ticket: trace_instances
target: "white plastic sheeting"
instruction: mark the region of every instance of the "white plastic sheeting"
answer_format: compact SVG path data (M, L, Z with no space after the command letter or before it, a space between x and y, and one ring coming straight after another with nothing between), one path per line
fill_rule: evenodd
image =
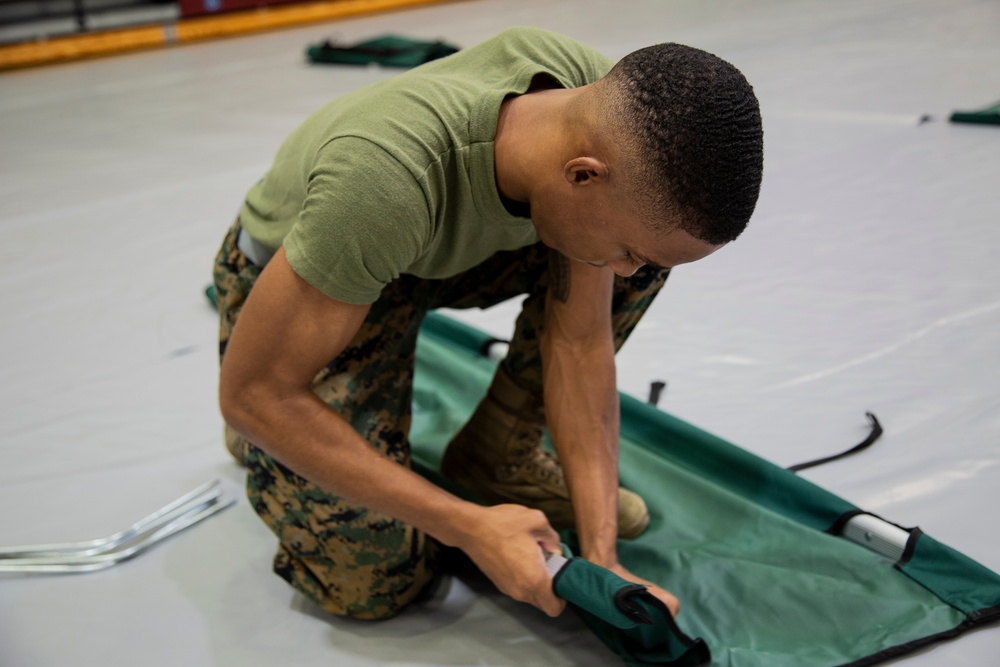
M948 124L947 114L1000 100L1000 6L988 1L786 2L548 2L484 0L456 3L238 39L0 75L0 406L0 545L74 541L111 534L203 482L221 476L238 495L241 475L222 449L216 406L216 321L202 297L214 253L248 186L262 175L282 138L309 113L333 96L395 72L306 65L305 45L332 36L350 41L392 32L470 45L509 25L531 24L566 32L616 57L653 42L678 41L711 50L743 68L761 98L767 141L765 186L754 222L741 240L701 263L679 268L619 359L621 388L642 397L653 379L669 382L660 407L783 465L838 452L866 435L865 410L876 412L887 432L871 451L802 474L868 510L926 532L1000 572L997 506L1000 499L1000 188L1000 127ZM0 578L0 664L13 666L84 665L569 665L614 664L615 660L570 614L552 621L483 587L452 580L430 604L387 623L367 624L327 619L268 571L273 539L243 500L232 509L116 568L88 575ZM989 665L1000 655L1000 632L992 627L910 658L907 665ZM509 333L515 304L457 316L501 336Z

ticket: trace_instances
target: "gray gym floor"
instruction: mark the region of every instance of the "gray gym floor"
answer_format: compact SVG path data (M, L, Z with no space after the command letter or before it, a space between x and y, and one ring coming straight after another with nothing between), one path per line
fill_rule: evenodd
M650 43L679 40L734 61L756 87L765 116L765 187L752 226L739 241L705 261L678 269L620 357L621 389L644 398L653 379L669 382L660 407L784 466L836 452L865 437L867 409L877 413L887 432L871 451L802 474L869 511L922 530L1000 572L997 508L1000 497L1000 127L949 124L951 110L983 107L1000 99L1000 5L990 0L851 0L836 2L651 0L631 2L476 0L178 48L0 75L0 353L2 417L0 421L0 546L88 539L115 532L200 484L221 477L237 505L128 562L98 573L54 576L0 575L0 664L5 666L430 665L543 666L617 664L570 613L554 621L482 587L451 580L429 604L387 623L367 624L325 618L269 572L273 539L240 494L241 473L222 448L216 401L216 320L203 298L214 253L246 190L264 172L284 135L329 98L395 72L307 65L304 46L332 36L348 41L393 33L470 45L509 25L530 24L568 33L616 58ZM994 626L910 657L906 665L996 665L1000 634ZM509 334L515 303L459 317L501 336Z

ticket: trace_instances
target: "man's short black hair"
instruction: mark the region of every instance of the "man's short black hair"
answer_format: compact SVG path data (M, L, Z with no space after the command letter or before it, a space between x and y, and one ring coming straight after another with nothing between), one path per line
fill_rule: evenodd
M718 246L736 239L749 222L759 196L763 165L763 132L758 102L750 84L737 68L714 55L698 49L672 42L640 49L623 58L605 78L612 86L615 111L623 116L617 121L633 150L630 171L635 170L639 178L634 195L647 210L672 213L682 230L705 242Z

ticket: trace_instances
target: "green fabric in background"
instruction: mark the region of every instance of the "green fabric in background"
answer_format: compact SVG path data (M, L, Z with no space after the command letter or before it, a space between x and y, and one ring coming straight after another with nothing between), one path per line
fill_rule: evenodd
M356 65L366 65L372 63L387 67L411 68L457 52L460 48L442 41L423 41L395 35L386 35L379 37L347 45L340 45L328 41L307 46L306 56L311 62L318 63Z
M976 110L956 111L952 113L949 120L958 123L995 124L1000 125L1000 102L991 106Z
M641 402L622 395L621 481L644 496L653 518L647 531L635 541L619 542L619 556L626 567L674 592L683 604L677 624L686 635L703 639L711 649L712 665L736 667L825 667L874 664L1000 618L1000 576L918 531L900 564L826 531L855 506L788 471ZM495 365L478 352L488 335L433 313L425 321L419 343L412 438L416 467L442 485L450 486L436 471L447 440L464 422L488 387ZM616 639L598 635L614 650ZM563 539L572 545L575 536L566 532ZM662 662L632 662L627 664L670 664Z

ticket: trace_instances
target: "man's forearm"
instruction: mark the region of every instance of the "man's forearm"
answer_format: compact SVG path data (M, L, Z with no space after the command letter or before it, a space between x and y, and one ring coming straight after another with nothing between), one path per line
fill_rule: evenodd
M554 344L543 335L543 364L547 418L565 474L575 512L582 557L610 569L621 577L644 586L676 615L680 606L677 598L654 583L635 576L618 562L616 545L617 529L619 408L615 372L614 347L611 341L593 346L576 346Z
M619 408L616 381L613 340L608 336L582 343L562 342L543 336L544 391L547 420L560 461L563 467L573 506L583 557L608 567L617 562L616 543L617 531Z

